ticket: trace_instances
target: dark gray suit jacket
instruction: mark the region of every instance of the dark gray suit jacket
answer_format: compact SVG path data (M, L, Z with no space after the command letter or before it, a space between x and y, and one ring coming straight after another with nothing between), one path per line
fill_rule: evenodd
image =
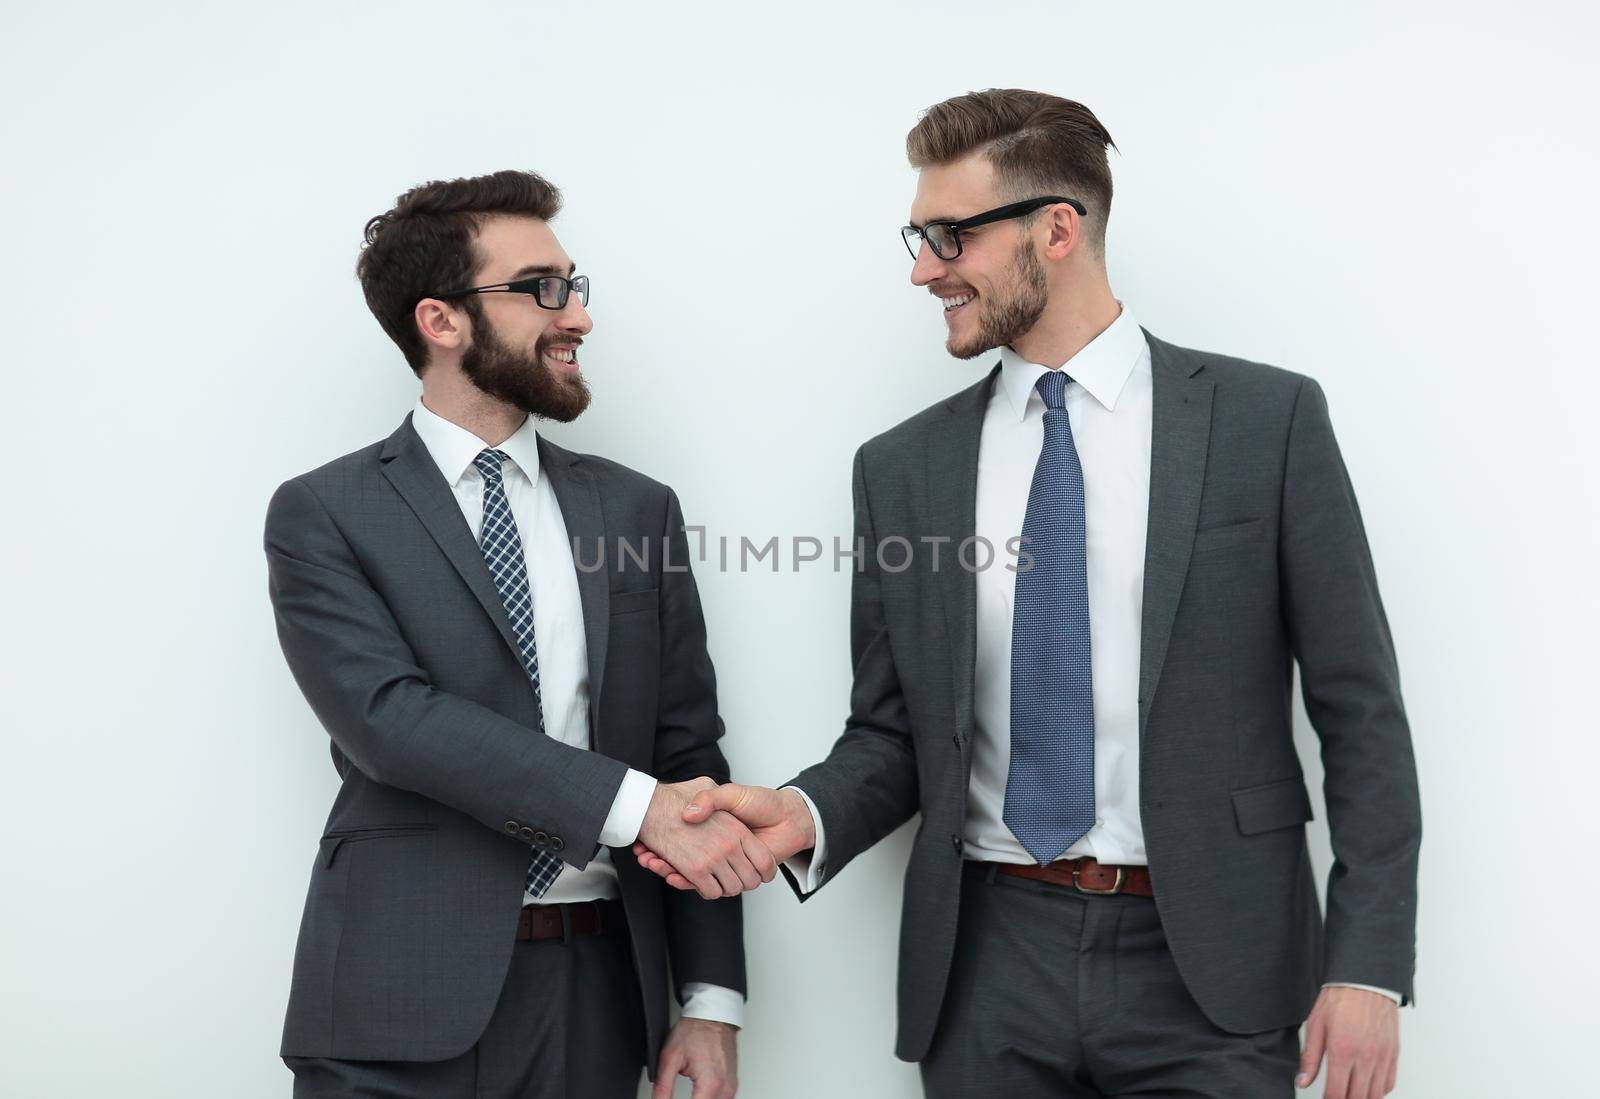
M531 849L539 846L581 869L597 854L599 833L628 766L672 782L703 775L727 781L713 671L678 504L672 490L614 462L569 452L539 438L540 460L581 554L577 571L587 640L592 752L537 733L537 708L500 597L459 506L408 417L388 439L283 483L270 501L265 530L270 592L282 648L295 678L329 736L334 764L342 779L312 871L294 965L281 1054L349 1059L441 1060L466 1052L485 1030L507 972ZM676 986L698 980L744 991L741 906L668 889L626 852L615 859L640 979L652 1071L667 1022L668 958ZM617 537L649 548L647 566L617 555ZM592 568L603 538L606 568Z
M1300 1024L1322 981L1357 982L1412 993L1420 807L1396 660L1357 503L1332 431L1323 394L1315 381L1274 367L1173 346L1146 333L1153 369L1153 440L1141 639L1139 804L1158 911L1185 984L1210 1020L1238 1034ZM827 831L828 878L920 809L922 816L906 876L900 952L898 1056L918 1061L926 1054L941 1009L955 938L974 711L976 575L951 563L951 548L973 534L979 436L998 366L982 381L866 443L855 456L855 525L867 549L853 585L852 648L855 671L849 721L827 760L790 780L813 799ZM1321 742L1334 857L1324 930L1302 827L1313 815L1291 732L1292 671L1298 659L1307 710ZM926 551L902 572L879 569L873 546L896 536L925 551L923 536L952 538L936 573ZM884 558L897 568L905 551L894 545Z

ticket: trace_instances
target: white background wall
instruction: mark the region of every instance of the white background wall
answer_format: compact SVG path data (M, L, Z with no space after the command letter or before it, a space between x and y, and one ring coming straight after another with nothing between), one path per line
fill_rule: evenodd
M815 0L790 17L754 4L6 4L0 56L5 499L0 954L0 1092L7 1096L276 1096L290 1087L276 1051L307 870L335 784L320 730L284 667L272 627L260 537L266 499L281 480L387 435L418 386L364 307L352 270L363 223L414 182L517 166L543 171L569 195L558 235L594 281L590 412L552 437L633 464L672 484L712 537L848 533L850 456L859 442L975 379L980 366L947 358L936 304L911 285L897 235L915 187L901 141L924 106L991 85L1035 87L1086 101L1119 141L1109 247L1113 290L1162 338L1281 365L1321 379L1362 504L1400 659L1425 799L1418 998L1403 1015L1401 1096L1584 1096L1593 983L1594 704L1600 508L1591 323L1596 289L1593 14L1572 4L1121 5L927 2L908 8ZM902 834L878 846L804 910L778 887L749 900L750 1018L742 1040L744 1096L916 1096L916 1070L891 1056ZM736 775L770 784L825 754L846 713L848 574L813 565L799 573L699 571ZM1321 869L1329 861L1321 802L1311 838ZM1308 777L1320 783L1314 738L1300 717Z

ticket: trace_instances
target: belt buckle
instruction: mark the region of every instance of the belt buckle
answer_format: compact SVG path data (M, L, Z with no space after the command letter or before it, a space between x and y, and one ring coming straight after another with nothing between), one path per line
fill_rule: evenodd
M1080 865L1075 863L1073 867L1073 886L1081 893L1097 895L1114 895L1121 891L1125 879L1124 866L1116 866L1116 875L1113 885L1107 889L1097 889L1083 886L1080 881Z

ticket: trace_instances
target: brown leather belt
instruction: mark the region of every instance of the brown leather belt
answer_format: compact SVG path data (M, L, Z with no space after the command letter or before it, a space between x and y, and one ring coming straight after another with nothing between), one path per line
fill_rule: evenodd
M997 864L998 872L1072 888L1087 894L1108 895L1121 893L1153 898L1153 890L1148 867L1101 864L1092 857L1085 856L1080 858L1058 860L1042 867L1035 864Z
M516 934L516 941L534 941L565 938L568 933L599 934L621 926L621 903L613 900L597 900L564 904L529 904L522 907Z

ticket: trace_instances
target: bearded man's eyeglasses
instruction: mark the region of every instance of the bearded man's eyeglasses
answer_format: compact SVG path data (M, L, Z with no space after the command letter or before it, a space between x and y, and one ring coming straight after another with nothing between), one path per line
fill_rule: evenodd
M570 294L576 292L581 304L586 307L589 301L589 280L587 276L580 275L569 278L553 275L543 275L503 283L470 288L431 296L443 300L484 293L518 293L532 295L538 306L551 310L559 310L565 308Z
M997 222L1025 216L1047 206L1064 203L1073 207L1082 218L1088 212L1082 203L1074 199L1056 196L1047 196L1009 204L957 221L933 221L923 226L907 225L902 228L901 234L908 251L915 261L921 242L925 240L938 258L949 261L959 257L962 251L961 235L964 231Z

